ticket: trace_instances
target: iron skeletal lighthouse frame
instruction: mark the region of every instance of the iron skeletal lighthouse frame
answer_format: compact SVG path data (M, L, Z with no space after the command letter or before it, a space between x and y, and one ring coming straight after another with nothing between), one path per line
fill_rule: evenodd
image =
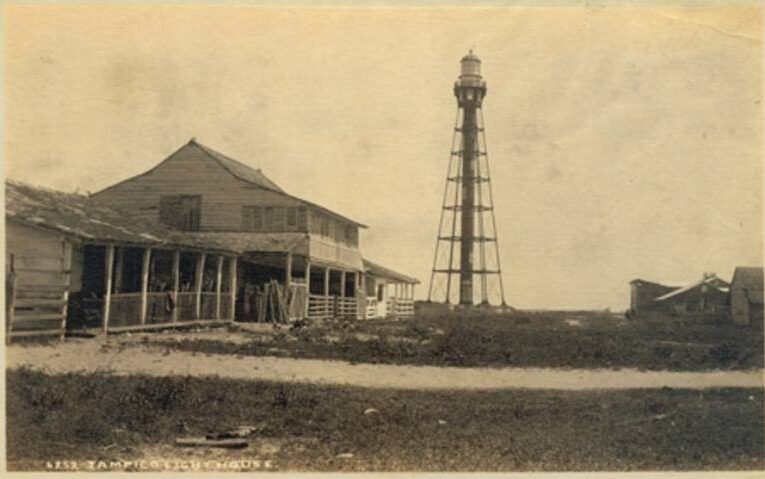
M452 277L459 276L459 305L473 305L477 300L482 304L489 304L490 282L498 286L501 305L506 305L502 280L491 184L483 121L482 102L487 92L486 84L480 73L481 60L471 50L461 61L461 73L453 88L458 106L440 218L428 296L428 302L442 296L445 303L450 303L453 286ZM455 248L459 243L459 264L457 268ZM477 277L479 289L477 299L473 281ZM493 249L493 255L487 253L487 249Z

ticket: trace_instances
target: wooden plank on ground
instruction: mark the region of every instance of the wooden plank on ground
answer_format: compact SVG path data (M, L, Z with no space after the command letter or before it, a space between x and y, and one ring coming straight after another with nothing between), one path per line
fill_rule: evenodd
M151 330L182 327L199 326L221 326L232 323L232 320L194 320L190 321L182 321L170 323L163 323L140 325L120 326L110 327L108 332L128 332L146 330Z
M250 444L246 439L236 438L214 439L209 439L203 436L198 437L192 437L176 438L176 445L183 447L206 447L229 448L245 448Z

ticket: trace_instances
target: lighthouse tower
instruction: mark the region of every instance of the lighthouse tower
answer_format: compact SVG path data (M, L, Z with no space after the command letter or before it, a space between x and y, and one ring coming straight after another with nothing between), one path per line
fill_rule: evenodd
M482 104L487 92L486 83L480 74L481 60L471 51L461 59L461 73L453 88L458 106L436 245L428 299L451 303L454 295L458 296L460 305L489 304L491 300L506 305L502 281L492 192L483 123Z

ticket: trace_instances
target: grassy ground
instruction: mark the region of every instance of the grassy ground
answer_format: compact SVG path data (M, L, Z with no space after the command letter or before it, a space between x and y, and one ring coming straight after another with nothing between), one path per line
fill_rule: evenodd
M561 392L522 390L478 392L406 392L179 377L173 378L122 377L74 374L53 376L27 370L10 370L7 375L7 437L9 470L45 469L47 461L170 459L239 458L270 460L275 470L356 471L441 471L719 469L762 469L765 465L763 457L763 391L739 389L696 391L667 389L614 392ZM178 435L211 433L244 424L260 426L248 449L228 452L175 448L171 444Z
M480 366L552 367L575 368L618 368L627 367L652 370L674 370L747 369L763 367L763 330L724 324L703 324L692 320L628 321L609 314L577 313L514 313L505 315L481 315L446 314L403 321L371 321L317 324L288 332L253 335L250 342L231 343L212 339L165 341L166 346L173 349L207 353L246 355L278 355L307 358L337 359L355 362L473 367Z

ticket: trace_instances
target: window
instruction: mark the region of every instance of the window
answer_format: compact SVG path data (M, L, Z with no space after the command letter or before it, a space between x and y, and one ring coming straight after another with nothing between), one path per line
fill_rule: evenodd
M323 236L328 237L330 236L330 230L329 219L325 217L321 217L320 224L321 228L319 233Z
M264 231L273 231L274 225L274 207L265 207L264 210Z
M307 228L307 210L305 207L301 207L297 209L297 220L298 228L302 230L306 230Z
M295 228L297 225L297 209L295 208L287 208L287 227L291 228Z
M245 231L262 231L264 228L264 221L263 208L255 206L242 206L242 226Z
M161 222L173 228L185 231L199 231L201 219L201 195L169 195L160 197L159 213Z
M273 226L271 231L284 231L286 228L286 208L282 207L273 207L274 213L274 219Z

